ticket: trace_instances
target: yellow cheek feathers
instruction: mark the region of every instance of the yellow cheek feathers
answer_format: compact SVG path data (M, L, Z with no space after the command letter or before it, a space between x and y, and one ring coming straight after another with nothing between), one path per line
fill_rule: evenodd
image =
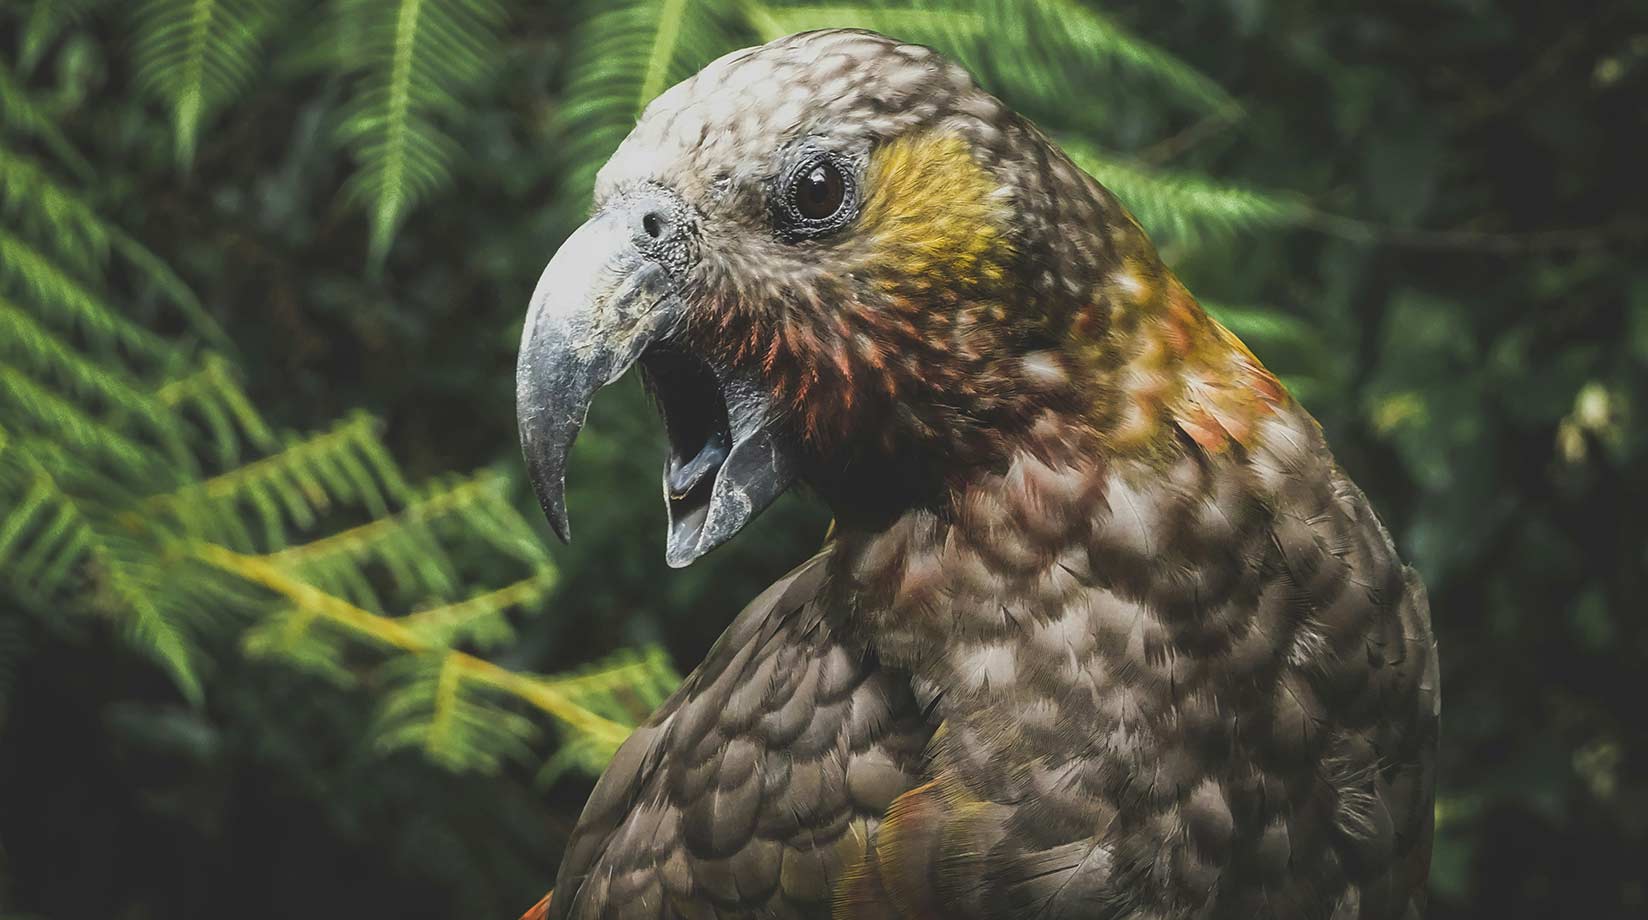
M974 160L966 141L954 135L938 133L899 138L878 149L869 165L867 186L869 193L860 221L872 243L869 256L890 284L943 287L987 284L1001 281L1013 251L1003 229L1009 216L997 181Z

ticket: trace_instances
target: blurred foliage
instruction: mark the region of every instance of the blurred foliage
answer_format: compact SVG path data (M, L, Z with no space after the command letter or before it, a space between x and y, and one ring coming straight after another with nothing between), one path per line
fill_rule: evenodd
M805 27L862 25L933 45L957 57L1126 200L1188 284L1305 399L1430 586L1445 670L1445 729L1433 916L1639 916L1648 904L1640 867L1648 856L1648 727L1636 702L1648 653L1641 598L1648 595L1648 462L1648 236L1635 135L1648 128L1648 11L1628 0L1598 0L1585 15L1529 0L1404 0L1356 9L1317 0L808 2L740 0L0 0L0 916L514 916L545 887L594 770L753 594L818 545L825 515L805 499L785 498L731 547L678 574L663 567L657 423L632 384L598 404L573 461L570 503L580 542L551 550L516 472L512 353L533 278L587 208L591 177L650 97L725 51Z

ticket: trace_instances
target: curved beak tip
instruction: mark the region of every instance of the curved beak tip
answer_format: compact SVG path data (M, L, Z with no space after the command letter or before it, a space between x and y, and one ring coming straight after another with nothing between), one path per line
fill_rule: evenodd
M556 471L544 472L529 454L528 459L529 478L540 506L555 536L563 543L570 543L570 523L566 507L564 475Z
M677 569L685 568L697 559L699 554L692 551L692 548L671 546L666 549L665 558L666 563L670 568Z
M570 543L570 522L563 503L558 503L553 506L545 505L544 509L551 528L555 535L563 544Z

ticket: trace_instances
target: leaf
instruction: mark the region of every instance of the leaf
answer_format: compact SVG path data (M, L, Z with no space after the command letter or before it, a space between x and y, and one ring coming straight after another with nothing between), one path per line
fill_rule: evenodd
M1113 20L1073 0L913 0L907 3L811 4L744 2L740 8L764 41L809 29L853 27L871 29L902 40L928 44L966 64L980 80L1020 103L1037 103L1037 109L1057 111L1076 99L1092 102L1093 87L1115 84L1114 75L1124 75L1166 89L1174 99L1208 112L1233 111L1236 104L1217 84L1169 52L1134 35Z
M0 227L0 281L9 282L31 298L37 317L63 328L77 328L95 343L119 342L133 357L157 364L178 352L172 345L140 324L121 315L94 288L67 271L57 261L30 243Z
M536 725L529 719L494 702L490 689L469 677L468 657L458 653L405 656L384 666L384 674L391 686L384 694L373 731L376 745L382 752L413 747L446 769L494 774L508 761L525 762L531 757L530 745L538 731Z
M172 412L132 378L118 369L88 356L42 324L19 306L0 296L0 362L10 362L19 372L28 374L27 388L32 388L45 379L54 379L75 397L91 400L106 409L113 409L130 416L150 433L168 443L180 437Z
M35 138L66 167L82 177L90 177L93 172L92 167L62 133L51 114L46 111L18 81L4 63L0 61L0 127L18 136Z
M1043 86L1043 91L1062 94L1054 99L1064 103L1089 96L1093 75L1107 70L1140 77L1171 92L1179 100L1207 112L1230 111L1236 104L1219 85L1170 52L1140 38L1090 6L1070 0L980 0L966 5L979 9L990 24L987 42L994 73L1022 74L1033 79L1015 81L1016 85ZM1074 64L1087 74L1087 80L1057 79ZM1037 71L1055 77L1054 81L1034 80Z
M618 0L590 3L591 13L574 35L563 104L554 125L570 166L564 197L581 207L590 194L596 170L633 126L644 107L662 91L728 51L747 43L749 38L727 0Z
M1060 143L1073 162L1111 191L1154 238L1180 242L1192 248L1242 232L1298 224L1313 213L1303 200L1220 182L1200 175L1149 170L1105 154L1079 140L1064 139Z
M109 0L34 0L27 13L18 37L18 62L20 71L26 75L35 68L48 47L64 29L79 22L93 9L104 4Z
M201 127L217 109L237 98L252 80L262 39L286 5L269 0L146 0L136 8L134 47L139 85L169 106L174 130L174 149L179 169L187 169L193 160Z
M441 117L460 111L464 96L492 73L496 60L497 31L503 19L503 9L491 0L340 0L338 16L361 27L361 45L354 60L338 62L358 77L335 136L352 154L358 167L345 186L345 196L367 210L371 223L371 260L380 266L406 215L423 199L448 182L456 146L438 123Z
M864 28L904 40L929 43L952 53L963 53L990 30L986 15L967 4L922 4L907 6L883 4L832 5L828 4L780 5L746 2L740 8L764 42L798 32L826 28Z

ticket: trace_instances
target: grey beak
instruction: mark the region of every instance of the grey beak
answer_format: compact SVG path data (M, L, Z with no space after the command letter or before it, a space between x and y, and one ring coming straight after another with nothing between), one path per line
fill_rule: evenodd
M671 447L663 476L669 523L666 562L680 568L727 541L790 485L794 477L789 456L780 448L765 395L749 382L732 377L670 342L685 310L666 256L680 253L679 241L669 238L679 225L659 216L658 201L645 199L604 209L567 239L540 276L525 323L517 366L517 407L519 432L531 482L552 528L563 541L571 537L564 493L568 457L597 390L615 381L640 360L663 413Z
M608 211L590 220L567 239L541 275L531 300L517 362L517 406L519 433L531 481L552 528L563 541L571 537L565 503L565 464L572 444L583 425L595 391L623 376L649 344L678 320L682 308L664 267L642 256L622 211Z

